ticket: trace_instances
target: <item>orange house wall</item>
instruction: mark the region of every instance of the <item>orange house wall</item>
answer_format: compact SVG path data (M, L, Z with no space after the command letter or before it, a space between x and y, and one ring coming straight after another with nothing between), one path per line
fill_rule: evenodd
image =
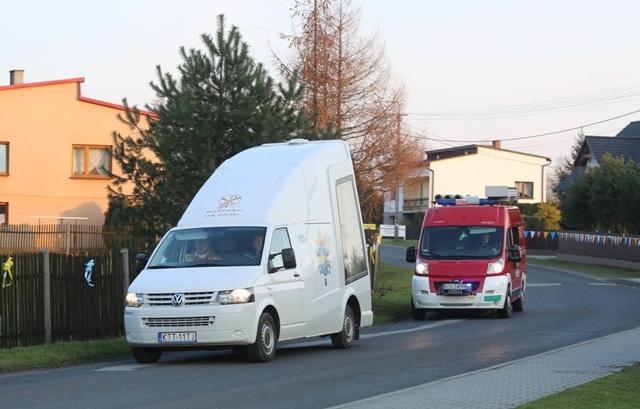
M17 85L0 87L0 142L9 142L9 163L7 176L0 176L0 201L9 203L8 224L59 223L58 219L38 218L34 216L59 217L84 217L88 219L73 223L98 225L103 223L108 204L107 193L108 179L84 179L72 178L73 162L73 145L112 145L112 133L116 131L128 136L133 132L116 118L124 107L80 97L80 84L83 78L46 83ZM121 172L116 163L112 161L112 171L117 174Z

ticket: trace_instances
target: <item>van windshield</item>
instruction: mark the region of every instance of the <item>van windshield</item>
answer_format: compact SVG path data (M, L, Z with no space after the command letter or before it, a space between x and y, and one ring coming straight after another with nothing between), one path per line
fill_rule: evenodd
M157 251L149 261L147 268L154 269L179 267L228 266L244 266L259 265L261 261L264 239L266 231L266 227L211 227L176 230L170 231L160 244Z
M420 254L422 258L429 259L477 259L494 258L502 254L504 231L503 227L471 226L444 226L442 227L427 227L423 231L420 243Z

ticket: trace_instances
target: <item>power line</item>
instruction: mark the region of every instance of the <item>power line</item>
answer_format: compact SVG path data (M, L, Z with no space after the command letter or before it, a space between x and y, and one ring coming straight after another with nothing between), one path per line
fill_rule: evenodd
M628 103L640 100L640 83L618 88L570 97L531 103L466 110L443 111L435 112L409 113L415 117L422 117L430 122L455 122L473 120L496 119L510 117L519 117L544 114L553 111L583 111L597 109L591 106L597 105L598 110L604 105L608 105L610 109L612 104L616 104L617 108L621 108L620 104L623 103L628 106Z
M509 141L529 139L536 138L553 135L566 132L578 130L608 122L622 118L631 115L635 114L640 112L640 110L636 110L631 112L623 114L618 116L595 122L584 125L574 127L561 130L544 133L525 136L520 137L506 138L501 138L502 141ZM451 142L474 143L478 140L448 140L445 139L441 140L433 140L439 142Z

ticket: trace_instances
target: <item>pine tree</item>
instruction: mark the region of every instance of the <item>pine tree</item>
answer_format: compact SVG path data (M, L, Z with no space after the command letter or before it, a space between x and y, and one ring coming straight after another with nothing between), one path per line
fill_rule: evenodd
M222 162L242 150L268 142L280 142L296 137L316 139L312 124L301 107L302 89L294 73L285 84L275 84L261 63L256 63L249 54L249 47L242 40L238 30L234 25L226 33L224 15L218 17L218 29L214 38L206 34L201 35L205 50L180 48L183 63L178 67L179 79L157 67L158 82L150 85L157 95L157 103L145 107L158 116L149 118L149 128L140 127L140 112L134 107L130 109L125 98L125 114L119 119L131 127L134 136L114 133L114 159L122 168L122 176L114 178L109 193L110 204L106 224L132 226L134 233L148 237L149 246L170 227L175 225L197 191ZM126 184L133 184L133 195L124 195Z

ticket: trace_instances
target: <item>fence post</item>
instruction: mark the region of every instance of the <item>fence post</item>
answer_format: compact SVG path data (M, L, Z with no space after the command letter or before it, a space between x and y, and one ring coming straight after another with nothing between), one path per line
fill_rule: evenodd
M129 259L128 255L129 253L127 248L121 249L123 272L123 295L122 299L123 303L124 303L130 282Z
M45 344L51 344L52 340L51 313L51 300L50 265L50 253L48 248L43 248L39 251L42 253L43 261L43 300L44 332L44 340Z

